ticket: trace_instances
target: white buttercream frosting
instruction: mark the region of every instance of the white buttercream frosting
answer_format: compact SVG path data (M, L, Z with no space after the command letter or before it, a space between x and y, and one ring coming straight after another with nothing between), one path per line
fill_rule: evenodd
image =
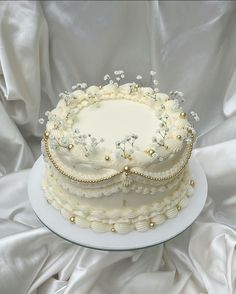
M106 207L107 201L107 196L98 199L83 198L89 200L86 205L86 201L82 204L80 199L67 193L59 188L49 189L46 188L51 177L44 178L43 185L46 197L55 208L60 211L63 216L68 219L72 216L75 216L75 223L82 228L89 228L97 232L101 233L109 231L114 228L116 233L125 234L133 230L144 232L150 228L150 222L154 223L154 225L160 225L168 218L174 218L178 213L177 205L180 209L187 206L189 200L190 192L194 192L191 185L190 186L191 176L187 168L178 183L178 187L175 187L164 192L164 198L161 193L156 199L150 202L148 200L151 196L140 195L140 199L137 199L138 203L132 208L132 202L128 203L128 207L125 206L118 208L115 199L120 198L120 202L124 196L118 196L114 193L114 197L111 197L111 205ZM100 204L98 208L97 204L98 200ZM127 200L129 195L127 194Z
M82 85L80 90L63 94L56 108L49 113L45 136L42 141L42 151L45 162L45 171L43 181L43 187L49 203L67 219L73 218L73 223L83 228L88 228L100 233L110 231L124 234L134 230L144 232L155 225L159 225L169 218L175 217L179 210L187 206L189 197L193 192L193 188L190 184L191 177L187 165L192 149L194 130L177 99L149 87L139 87L134 83L128 83L120 86L112 83L102 87L91 86L86 89Z

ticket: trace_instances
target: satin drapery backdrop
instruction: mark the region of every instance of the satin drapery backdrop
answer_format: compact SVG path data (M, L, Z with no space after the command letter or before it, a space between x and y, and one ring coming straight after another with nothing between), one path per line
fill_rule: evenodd
M0 294L53 294L102 294L181 293L185 294L200 293L223 294L236 292L236 232L236 90L236 3L229 1L167 1L163 2L149 1L89 1L72 2L0 1L0 172L2 176L0 180ZM197 221L181 235L161 245L146 249L126 252L109 252L86 249L69 243L48 231L37 219L29 203L27 193L27 181L30 169L40 153L40 138L44 128L37 123L39 117L56 105L61 90L69 90L78 80L101 85L103 75L116 69L125 69L127 81L133 80L137 74L141 74L147 83L150 69L157 69L161 91L179 90L185 93L187 110L194 109L202 119L197 126L199 137L195 152L203 167L208 178L209 192L205 207Z

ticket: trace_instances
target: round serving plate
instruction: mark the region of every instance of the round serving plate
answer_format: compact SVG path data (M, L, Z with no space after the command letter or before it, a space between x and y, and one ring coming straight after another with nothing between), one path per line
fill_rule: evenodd
M132 250L144 248L156 245L164 242L178 235L191 225L199 215L204 206L207 196L207 181L204 172L196 158L192 157L189 162L191 172L196 183L193 195L188 199L190 200L188 206L180 211L178 215L173 219L169 219L159 226L156 227L145 232L140 232L134 231L123 235L110 232L104 233L97 233L89 229L84 229L80 228L76 225L72 224L60 214L60 212L48 204L41 187L41 183L44 166L43 156L40 156L34 165L30 173L28 184L28 191L29 199L33 209L40 220L48 229L63 238L71 242L85 247L102 250L118 251L127 250Z

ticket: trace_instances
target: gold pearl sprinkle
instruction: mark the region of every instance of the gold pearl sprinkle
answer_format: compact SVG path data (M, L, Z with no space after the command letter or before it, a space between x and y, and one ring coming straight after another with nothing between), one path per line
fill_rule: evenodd
M151 149L150 150L149 148L148 153L151 157L155 152L155 150Z
M68 146L68 150L70 150L75 146L73 144L69 144Z
M179 212L181 210L181 206L178 204L177 203L176 207Z
M177 135L176 137L179 141L180 139L181 141L182 137L181 135Z
M185 118L186 117L186 113L185 112L181 112L180 114L180 118Z
M70 223L75 224L75 216L71 216L69 219Z
M113 226L111 229L112 234L113 233L117 232L116 231L116 230Z
M129 172L130 171L130 167L128 166L124 166L124 170L125 172Z
M135 170L130 170L129 166L125 166L122 170L111 175L103 178L93 179L95 180L82 179L78 178L67 173L61 168L53 158L50 152L50 150L48 144L48 138L47 138L44 133L44 144L46 153L48 158L51 162L57 171L74 181L80 182L83 183L97 183L110 179L119 175L123 173L124 172L130 173L147 178L151 180L160 181L164 181L176 178L180 173L182 173L188 162L190 158L192 151L193 146L193 142L192 140L189 145L188 143L186 147L187 149L187 156L180 168L177 172L168 176L156 177L150 177L150 176Z
M105 160L108 161L110 161L110 156L105 156Z
M193 188L195 185L195 181L194 180L190 180L190 184Z
M45 135L45 138L49 138L49 132L46 131L44 135Z
M149 225L150 228L154 228L155 227L155 223L154 222L150 222Z
M99 89L102 89L104 87L101 85L100 84Z

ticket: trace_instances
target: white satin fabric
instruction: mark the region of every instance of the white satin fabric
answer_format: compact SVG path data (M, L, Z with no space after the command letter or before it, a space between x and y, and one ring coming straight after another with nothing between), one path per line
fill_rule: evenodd
M109 294L204 293L216 294L236 293L236 232L236 68L236 3L232 1L167 1L163 2L147 1L91 1L52 1L48 2L24 1L0 1L0 172L2 176L0 182L0 294L38 293L43 294ZM162 91L180 90L186 93L186 109L197 111L202 120L197 126L199 136L196 153L207 175L209 187L208 199L204 209L197 221L181 235L161 245L146 249L126 252L108 252L86 249L69 243L50 232L38 221L29 203L27 193L27 182L30 169L40 153L40 138L44 127L38 124L39 117L56 105L59 91L71 88L77 81L100 84L104 75L116 69L125 69L127 81L134 80L137 74L142 74L145 82L149 81L148 74L150 69L157 69Z

